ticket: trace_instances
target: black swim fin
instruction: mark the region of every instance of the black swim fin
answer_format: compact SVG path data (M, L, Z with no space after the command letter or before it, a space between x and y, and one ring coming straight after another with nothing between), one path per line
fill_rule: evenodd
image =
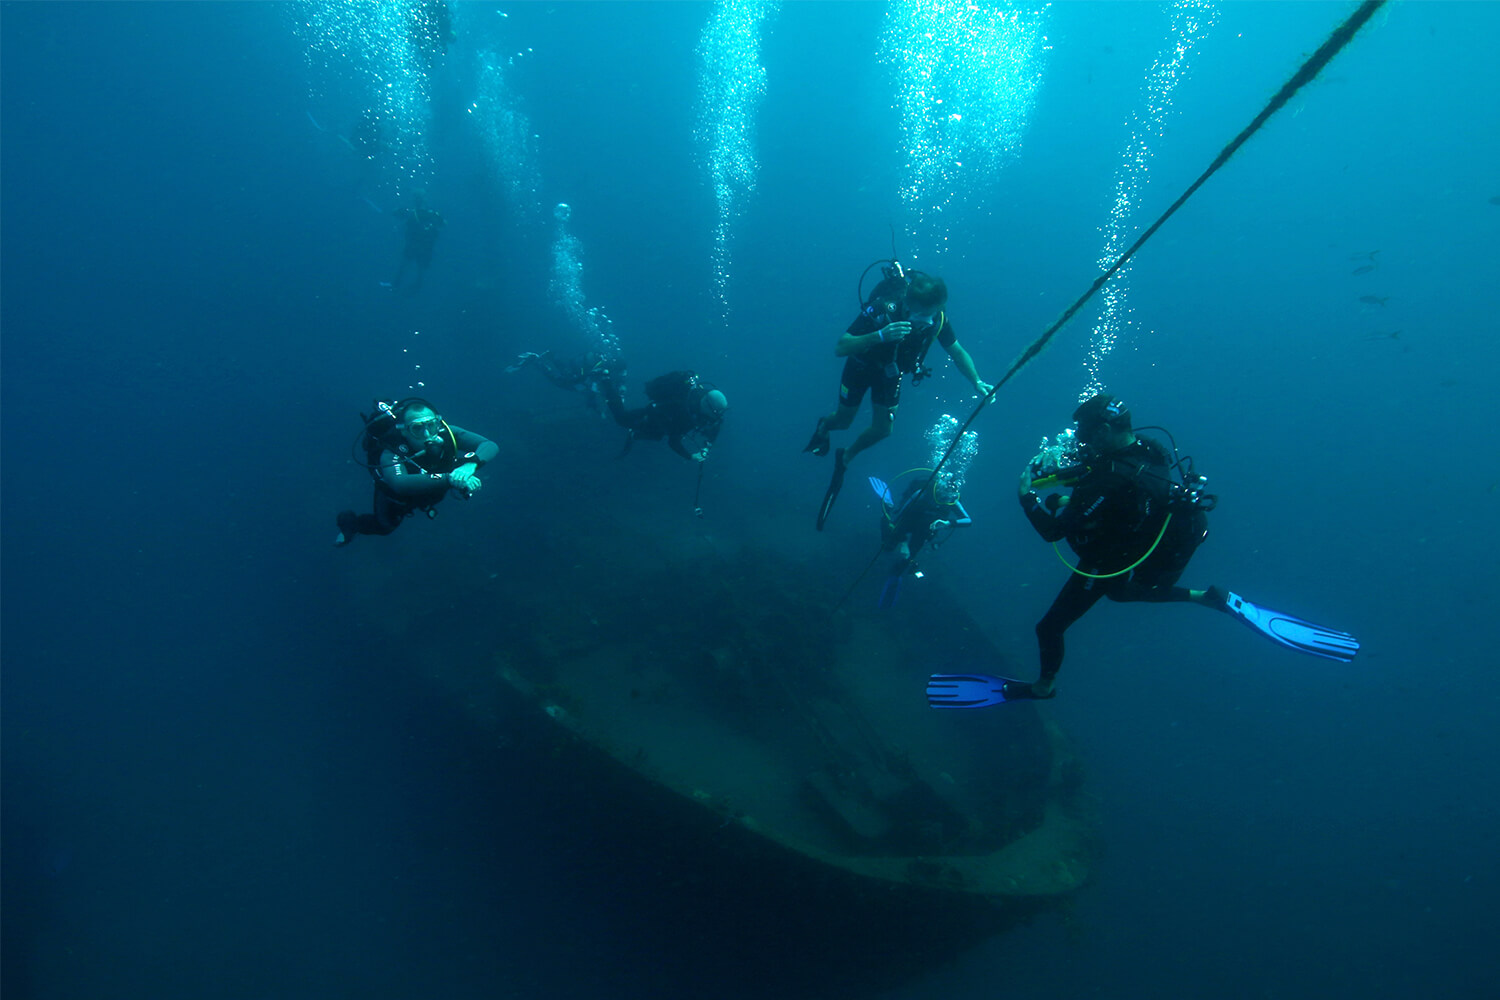
M830 445L830 436L827 429L825 419L820 417L818 421L813 434L803 451L812 453L820 457L828 453Z
M817 530L822 531L843 484L846 470L845 458L845 449L838 449L835 453L835 463L831 481L819 510L816 524Z

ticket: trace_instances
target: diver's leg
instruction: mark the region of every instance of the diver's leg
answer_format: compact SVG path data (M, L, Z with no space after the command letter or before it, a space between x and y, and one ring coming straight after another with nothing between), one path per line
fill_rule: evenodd
M609 412L617 424L628 429L633 427L631 415L624 409L620 386L613 378L608 378L602 381L602 389L606 406Z
M1039 680L1031 687L1038 697L1050 697L1055 680L1064 659L1064 632L1080 618L1104 595L1089 579L1072 573L1046 614L1035 627L1038 642L1040 661Z
M820 423L825 431L844 430L851 426L858 409L858 402L852 405L840 402L833 413L820 418Z
M358 532L357 525L357 516L353 510L343 510L336 515L336 521L338 529L334 542L335 547L341 547L350 543Z
M835 411L819 419L819 429L823 431L844 430L851 426L859 408L870 386L870 370L856 358L851 356L846 361L840 377L838 400Z
M374 510L373 514L359 515L355 526L358 534L387 535L394 531L412 508L393 499L377 486L374 493Z
M1164 603L1194 601L1193 592L1186 588L1174 585L1181 575L1181 571L1165 573L1144 573L1138 570L1128 580L1108 581L1105 591L1110 600L1123 603L1136 602Z
M835 410L831 413L818 418L813 435L803 450L821 456L828 454L831 445L829 436L831 431L846 429L851 426L869 386L869 371L856 358L850 357L846 362L841 376L838 399Z
M843 460L846 465L859 453L891 435L894 421L895 406L872 405L872 420L870 425L844 452Z

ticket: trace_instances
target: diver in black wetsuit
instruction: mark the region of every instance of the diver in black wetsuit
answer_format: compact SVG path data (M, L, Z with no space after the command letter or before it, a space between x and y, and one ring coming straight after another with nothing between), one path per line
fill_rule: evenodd
M846 358L835 412L819 417L805 451L822 457L831 449L830 432L850 427L867 392L871 397L872 422L848 447L835 450L833 475L817 517L817 530L822 530L842 485L847 466L859 453L891 435L904 376L911 373L915 382L931 374L924 361L934 342L950 355L957 370L984 396L993 388L979 377L973 359L957 340L945 311L948 291L942 279L892 263L859 312L835 346L835 355Z
M893 506L885 504L881 526L883 551L895 551L901 560L891 572L903 572L926 544L934 540L940 531L971 524L972 520L960 502L957 493L940 477L926 490L928 479L919 479L909 485L900 500Z
M617 385L627 372L623 361L612 360L598 351L589 351L581 359L556 357L549 351L539 352L525 352L517 356L516 361L504 369L508 373L516 373L528 366L536 368L550 382L561 389L586 394L590 407L602 416L607 415L607 385Z
M374 479L373 514L357 515L350 509L337 514L338 533L333 543L339 547L349 544L357 534L388 535L407 517L419 509L433 516L435 507L452 491L468 499L483 486L476 471L498 453L498 445L482 436L447 423L425 400L414 397L391 403L378 401L375 412L366 418L361 440L366 466Z
M1225 611L1223 590L1193 591L1176 585L1196 549L1207 536L1206 510L1212 508L1212 498L1195 487L1202 481L1186 473L1181 484L1174 476L1176 464L1159 443L1133 434L1129 410L1115 397L1100 393L1084 403L1073 414L1084 467L1075 468L1071 496L1050 495L1045 504L1033 489L1032 470L1023 471L1018 488L1022 507L1037 533L1046 541L1066 539L1079 558L1076 567L1036 629L1042 668L1035 684L1007 680L1005 698L1051 698L1064 653L1064 632L1104 596L1116 601L1191 602Z
M645 390L650 401L647 406L627 410L623 404L618 383L613 378L604 380L605 400L615 421L630 432L624 451L629 451L635 439L660 440L665 438L672 450L685 459L700 463L706 460L711 446L722 429L727 400L724 394L691 371L681 370L661 375L647 383ZM702 441L701 448L691 452L684 446L684 438L692 435Z
M413 196L414 206L397 211L396 216L405 220L404 240L401 260L396 273L389 285L393 291L399 289L409 264L416 266L416 275L411 292L420 290L427 269L430 265L438 236L445 225L445 219L439 212L425 207L423 194L417 191Z
M882 551L895 552L898 556L890 569L878 600L878 607L889 608L895 604L903 577L910 572L921 578L922 573L917 569L916 556L929 541L936 547L939 534L946 531L949 537L957 527L971 525L972 519L959 501L957 489L950 478L940 476L930 480L921 478L909 484L898 502L892 502L887 486L882 499L882 517L881 521Z

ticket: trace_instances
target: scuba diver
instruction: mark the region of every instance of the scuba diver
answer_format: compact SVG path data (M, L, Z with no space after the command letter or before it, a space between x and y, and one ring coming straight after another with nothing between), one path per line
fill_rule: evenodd
M452 490L467 500L483 486L476 471L498 453L498 445L482 436L447 423L424 398L411 397L394 402L378 401L372 415L361 415L365 425L356 443L365 452L362 464L374 479L373 514L357 515L350 509L337 514L338 533L333 543L341 548L359 534L388 535L407 517L419 509L434 517L436 507Z
M702 463L721 430L727 406L726 395L693 372L684 370L670 372L652 379L645 388L649 402L646 406L628 410L622 404L620 383L607 372L602 382L606 403L614 420L628 431L627 442L621 454L628 453L636 439L657 440L666 439L670 448L684 459ZM684 446L684 438L691 435L702 441L701 448L691 452Z
M396 274L388 286L394 291L399 289L409 264L414 264L416 271L415 281L411 289L413 294L421 288L426 270L430 266L438 234L445 225L444 217L438 212L425 207L425 198L421 190L413 193L413 206L395 212L396 218L405 218L405 229L401 260Z
M848 447L836 450L833 476L817 518L817 529L822 530L840 489L849 463L855 456L891 434L904 376L910 373L916 383L933 373L924 363L934 340L943 347L959 371L981 395L987 395L993 387L979 378L973 360L958 342L944 310L948 289L941 278L905 268L897 261L879 261L884 276L867 299L863 296L861 275L861 311L835 345L835 355L846 358L835 412L818 418L814 433L803 450L822 457L831 449L830 432L850 427L867 391L872 403L872 423Z
M909 484L899 501L894 500L889 485L872 476L869 483L882 501L882 551L895 552L898 557L891 567L878 600L878 608L891 608L899 595L902 580L908 573L919 579L922 575L914 558L929 541L934 548L951 537L958 527L972 524L972 519L958 498L967 470L977 451L977 433L965 432L963 440L938 475L918 478ZM934 468L947 451L960 421L946 413L928 430L926 437L932 448ZM931 469L910 470L921 474Z
M529 366L537 368L547 380L561 389L586 394L589 406L602 417L608 416L606 385L615 384L627 373L623 361L612 360L598 351L590 350L581 359L569 358L559 359L550 352L525 352L517 356L516 361L504 369L508 373L516 373Z
M1040 679L1032 683L980 675L933 675L927 693L933 707L979 707L1011 700L1051 698L1064 653L1064 632L1104 596L1116 601L1190 602L1230 614L1278 644L1313 655L1350 663L1360 646L1353 636L1259 606L1219 587L1191 590L1175 585L1208 532L1206 512L1214 507L1217 498L1203 491L1205 480L1193 472L1190 458L1177 458L1175 442L1169 455L1164 445L1133 433L1130 412L1118 398L1099 393L1079 406L1073 415L1078 430L1042 454L1020 477L1019 494L1022 508L1041 538L1053 542L1066 538L1079 561L1036 630L1040 654ZM1044 503L1033 488L1039 486L1071 487L1071 496L1050 495ZM1075 456L1068 455L1071 437L1079 447Z

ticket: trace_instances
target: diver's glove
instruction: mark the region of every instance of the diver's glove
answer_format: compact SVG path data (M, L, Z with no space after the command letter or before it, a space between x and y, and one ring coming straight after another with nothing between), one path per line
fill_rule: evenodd
M701 449L690 456L694 462L699 463L706 461L710 448L710 444L705 443Z
M929 531L935 533L952 525L952 522L942 519L936 519L929 526Z

